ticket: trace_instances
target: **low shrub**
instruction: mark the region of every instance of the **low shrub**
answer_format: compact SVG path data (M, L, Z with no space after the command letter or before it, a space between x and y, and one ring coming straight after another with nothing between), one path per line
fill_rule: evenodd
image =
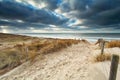
M120 49L120 40L115 40L117 41L111 41L106 44L107 48L119 47Z
M105 52L102 56L101 54L95 56L94 58L94 62L98 62L109 61L111 60L111 54L105 54Z

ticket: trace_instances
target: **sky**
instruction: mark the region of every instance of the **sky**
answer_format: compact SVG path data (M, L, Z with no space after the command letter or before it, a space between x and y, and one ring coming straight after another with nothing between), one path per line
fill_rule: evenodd
M120 33L120 0L0 0L0 32L3 33L49 33L47 32L54 33L58 32L61 33L85 33Z

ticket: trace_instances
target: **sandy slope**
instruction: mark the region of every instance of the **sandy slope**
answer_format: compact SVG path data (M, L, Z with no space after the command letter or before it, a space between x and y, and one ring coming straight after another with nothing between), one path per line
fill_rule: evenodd
M81 43L77 45L74 45L66 49L61 50L61 51L50 54L44 55L45 59L41 60L37 59L33 64L31 64L28 62L20 66L8 73L0 77L0 80L85 80L89 77L88 73L89 65L91 64L89 58L91 54L92 50L91 52L92 48L91 45L86 44L82 43Z
M91 78L92 76L92 80L109 80L110 71L110 67L111 63L110 61L105 61L107 62L102 62L95 64L91 66L90 72L93 72L93 74L89 74L90 76ZM116 80L120 80L120 75L119 77L120 73L120 64L119 64L117 72Z
M0 80L99 80L108 80L105 75L107 73L104 73L104 69L102 66L100 70L100 67L98 66L102 64L98 63L100 64L96 64L91 63L91 58L93 58L94 54L100 53L100 50L95 50L96 46L83 43L79 43L81 44L71 46L66 49L60 50L62 51L51 53L52 54L47 54L43 57L45 58L41 60L40 61L39 56L33 64L32 64L29 62L26 63L20 66L13 70L2 76L0 76ZM113 52L117 53L115 51L117 50L118 54L120 49L119 48L115 49L117 48L114 49L108 49L104 50L109 52L109 51L113 53ZM98 65L97 66L97 67L94 66ZM106 67L107 68L110 66Z
M91 77L93 78L93 80L97 79L97 80L109 80L109 75L110 75L110 66L111 66L111 61L105 61L105 62L96 63L96 64L94 64L91 66L90 72L94 72L94 74L90 74ZM109 54L116 54L120 56L120 48L115 47L115 48L106 48L104 52ZM116 76L116 80L120 80L120 76L119 75L120 75L120 64L118 65L118 69L117 69L117 76ZM95 56L96 54L100 53L100 50L95 50L93 51L93 56ZM120 62L119 62L120 63ZM99 78L98 78L99 77Z

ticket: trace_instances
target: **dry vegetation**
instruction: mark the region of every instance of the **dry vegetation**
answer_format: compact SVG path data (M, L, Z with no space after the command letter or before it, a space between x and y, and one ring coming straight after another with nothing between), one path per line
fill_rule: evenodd
M25 47L28 48L28 55L27 55L29 59L34 58L35 58L36 55L38 55L50 53L57 51L72 45L72 44L76 44L80 42L80 40L65 39L50 39L52 40L48 40L43 42L39 41L35 41L30 44L24 45L22 46L23 50ZM22 52L25 54L25 51ZM20 48L19 49L20 51Z
M0 74L4 73L6 71L10 70L11 69L21 64L20 62L20 59L22 56L20 55L20 52L17 51L17 50L14 50L14 49L9 49L5 51L2 51L0 52L0 71L1 73ZM2 73L1 70L2 70ZM5 69L3 70L3 69ZM4 70L6 70L4 71Z
M22 35L23 36L19 35L10 34L6 34L0 33L0 42L3 42L1 43L6 42L11 42L9 43L14 42L16 42L21 41L19 42L23 41L26 41L30 39L34 39L35 37L24 36Z
M113 55L104 53L103 55L100 54L95 56L94 58L94 62L101 62L106 61L110 61L112 56ZM120 40L115 40L108 42L108 40L105 46L105 48L110 48L119 47L120 49Z
M31 62L34 61L34 60L38 55L42 57L45 54L50 53L61 50L62 49L72 45L73 44L77 44L81 41L80 40L66 39L48 39L44 40L36 39L38 40L33 40L31 43L27 44L23 43L21 44L17 44L12 48L6 49L0 52L0 74L4 73L23 63L26 61L30 60Z
M98 62L109 61L111 60L111 56L113 55L109 54L105 54L105 52L102 56L101 54L95 56L94 58L94 62Z
M111 41L106 44L107 49L108 48L119 47L120 49L120 40L115 40L117 41Z

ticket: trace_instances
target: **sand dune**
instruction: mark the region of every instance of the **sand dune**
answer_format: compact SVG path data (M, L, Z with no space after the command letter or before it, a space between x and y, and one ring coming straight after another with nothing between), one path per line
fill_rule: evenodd
M92 51L91 50L90 45L86 44L82 43L84 44L73 45L73 46L66 49L64 49L61 51L50 54L45 55L45 59L44 59L40 61L38 60L33 64L32 65L28 62L22 65L10 72L1 77L0 80L81 80L79 79L84 80L88 77L88 66L90 65L90 61L88 60L90 56ZM89 47L86 47L87 46Z
M82 43L78 43L80 44L74 45L72 46L62 50L58 52L56 52L49 54L44 55L44 59L42 60L39 59L39 55L38 57L34 62L34 63L27 62L18 67L13 70L2 76L0 76L0 80L108 80L106 74L103 68L105 67L100 67L101 63L94 63L93 64L92 59L94 55L94 54L99 53L100 50L96 50L96 47L98 46ZM114 49L109 49L112 50L114 53ZM110 66L106 66L107 69ZM116 49L120 50L119 48ZM104 62L103 62L103 63L107 64ZM119 79L120 78L116 79L119 80Z

